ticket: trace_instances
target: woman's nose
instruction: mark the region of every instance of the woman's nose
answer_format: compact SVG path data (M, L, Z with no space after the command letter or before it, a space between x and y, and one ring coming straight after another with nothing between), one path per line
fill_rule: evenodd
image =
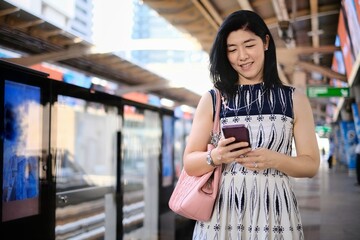
M240 52L239 50L238 60L243 61L247 59L248 57L248 53L247 55L246 51L242 50Z

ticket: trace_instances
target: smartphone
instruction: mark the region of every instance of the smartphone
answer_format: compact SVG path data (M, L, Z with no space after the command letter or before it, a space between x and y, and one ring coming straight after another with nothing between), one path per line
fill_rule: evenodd
M247 127L243 124L236 124L232 125L226 125L222 127L222 130L225 138L234 137L237 139L232 143L243 142L248 142L249 144L247 147L251 147L250 142L249 131ZM242 149L243 148L239 148L234 150L235 151ZM245 148L247 148L246 147L242 147Z

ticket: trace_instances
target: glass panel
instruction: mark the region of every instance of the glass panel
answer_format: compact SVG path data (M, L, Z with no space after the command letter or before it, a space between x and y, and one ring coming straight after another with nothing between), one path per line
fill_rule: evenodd
M122 180L124 188L123 224L124 230L124 239L144 239L144 235L148 239L157 239L158 235L158 210L159 162L161 147L161 121L158 113L150 110L144 110L131 106L125 106L124 111L124 122L122 146L123 156L123 167Z
M172 185L173 179L173 161L174 153L173 155L174 150L173 145L174 147L174 118L171 116L164 115L163 118L163 128L162 149L162 187L167 187Z
M58 102L54 105L52 146L55 146L56 176L57 201L56 212L56 239L67 239L75 237L79 239L91 239L95 238L116 239L116 210L115 197L117 145L117 133L120 128L120 118L116 107L109 106L102 104L64 96L58 96Z
M191 120L178 118L175 122L174 141L174 156L175 176L175 181L178 181L177 180L180 175L181 170L183 166L183 155L185 148L187 137L189 135L191 128L191 124L192 124Z
M42 121L43 109L40 103L40 88L38 87L18 83L10 81L5 81L4 106L3 164L3 184L2 189L3 193L2 202L2 221L7 221L29 216L35 215L39 213L39 163L41 155L42 139Z

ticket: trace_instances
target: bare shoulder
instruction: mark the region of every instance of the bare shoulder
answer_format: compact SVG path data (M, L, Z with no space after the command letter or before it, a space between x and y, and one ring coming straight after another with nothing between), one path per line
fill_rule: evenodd
M206 148L206 144L209 140L210 136L209 132L211 132L212 124L212 97L210 93L211 92L207 92L202 95L195 111L194 118L193 118L191 130L187 140L188 142L186 148L186 152L191 152L197 150L197 151L202 150Z
M295 88L293 95L293 100L295 111L298 108L303 109L303 107L308 107L310 106L310 102L308 98L305 93L300 90L296 89Z
M210 92L209 91L205 93L201 96L201 97L199 102L197 108L199 111L208 109L212 104L212 97Z
M300 102L304 101L308 102L308 98L303 91L300 90L296 88L295 87L293 96L294 102Z
M212 97L209 91L205 93L201 96L201 97L196 109L195 116L195 118L197 118L201 116L210 116L211 113L212 115L212 107L211 107L213 103L212 102Z
M310 102L306 94L301 91L295 88L293 96L294 114L295 120L302 116L310 115L311 114L312 116L312 110Z

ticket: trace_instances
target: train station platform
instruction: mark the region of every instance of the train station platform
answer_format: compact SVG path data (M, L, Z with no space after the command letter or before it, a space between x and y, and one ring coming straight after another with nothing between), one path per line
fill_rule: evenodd
M298 198L298 202L303 221L305 240L351 240L360 239L360 187L357 183L355 174L349 174L348 169L340 165L336 165L330 170L328 166L325 157L321 164L318 174L314 178L308 179L296 179L294 182L294 191Z

